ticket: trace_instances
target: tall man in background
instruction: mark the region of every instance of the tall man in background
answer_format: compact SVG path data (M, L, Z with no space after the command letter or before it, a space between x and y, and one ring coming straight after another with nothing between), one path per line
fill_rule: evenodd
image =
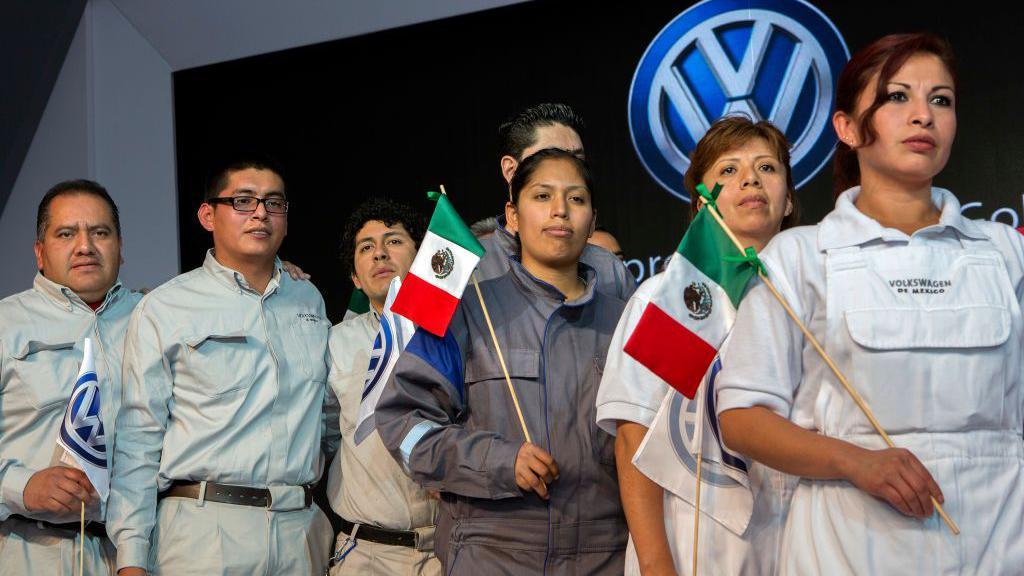
M545 148L558 148L569 152L583 159L585 155L581 134L584 124L582 118L568 105L556 103L542 103L523 111L499 127L500 151L500 171L506 183L510 182L520 162L525 158ZM603 248L587 244L579 261L594 268L597 274L597 290L627 300L635 290L637 281L618 258ZM519 250L515 232L509 228L503 210L498 217L498 229L492 234L479 239L487 251L476 269L480 281L501 276L510 269L509 258Z

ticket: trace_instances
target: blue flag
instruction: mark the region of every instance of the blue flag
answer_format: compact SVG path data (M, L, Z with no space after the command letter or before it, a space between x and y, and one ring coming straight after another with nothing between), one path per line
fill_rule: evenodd
M107 464L105 434L101 410L101 394L95 369L91 339L85 338L84 343L83 360L64 414L56 442L66 451L60 461L83 470L102 499L106 501L109 490L109 474Z

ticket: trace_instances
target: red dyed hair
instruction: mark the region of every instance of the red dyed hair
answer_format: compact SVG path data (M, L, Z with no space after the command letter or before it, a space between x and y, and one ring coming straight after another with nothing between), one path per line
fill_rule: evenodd
M954 90L958 85L953 49L946 40L931 33L912 33L887 35L873 42L855 54L844 68L839 78L836 93L836 112L842 111L859 122L859 139L863 146L870 145L877 137L872 120L877 110L887 102L887 84L911 57L917 54L932 54L939 58L953 79ZM840 140L837 145L833 163L834 192L837 197L844 190L860 184L860 170L856 152ZM855 114L857 101L864 91L871 88L870 80L877 72L878 78L873 87L875 91L874 101L858 118Z

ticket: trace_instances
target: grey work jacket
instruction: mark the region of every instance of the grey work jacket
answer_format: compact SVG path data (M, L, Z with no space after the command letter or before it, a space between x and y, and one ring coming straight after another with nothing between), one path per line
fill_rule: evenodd
M612 437L596 426L595 399L608 346L624 304L621 300L595 290L596 276L591 267L579 266L587 278L587 290L581 298L567 303L557 289L531 276L515 259L510 272L480 285L533 441L553 455L561 475L550 487L549 503L532 492L523 493L515 483L514 464L524 437L478 299L472 294L462 299L444 339L419 330L400 358L375 411L378 431L388 449L417 483L443 491L435 551L450 573L525 572L574 573L582 566L588 574L621 574L627 531L619 496Z
M600 292L613 296L625 302L635 292L637 285L636 280L626 266L613 254L607 250L598 246L587 244L580 258L580 262L594 269L597 275L597 284L596 289ZM486 251L476 270L479 282L500 277L509 271L512 260L518 254L519 248L516 238L505 229L506 218L502 215L497 217L498 227L493 234L479 239Z

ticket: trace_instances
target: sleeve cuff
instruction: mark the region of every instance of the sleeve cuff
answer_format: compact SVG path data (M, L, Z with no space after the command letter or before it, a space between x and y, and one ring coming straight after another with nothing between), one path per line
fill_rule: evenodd
M717 416L728 410L735 409L750 408L756 406L763 406L771 410L780 416L788 419L790 415L791 405L785 400L774 395L763 393L756 393L746 390L741 392L725 389L718 392L716 400Z
M645 406L617 401L598 405L596 415L597 425L606 432L614 436L616 435L617 420L628 421L650 428L658 412Z
M35 471L23 466L15 466L8 469L3 476L2 485L2 502L9 510L11 514L18 514L27 515L28 513L24 505L23 496L24 490L29 480L35 472Z
M515 480L515 464L518 452L522 444L495 438L491 443L486 460L487 464L485 469L491 471L491 499L499 499L523 496Z
M148 570L149 544L140 538L133 538L129 540L116 543L117 549L117 570L129 567L138 567Z

